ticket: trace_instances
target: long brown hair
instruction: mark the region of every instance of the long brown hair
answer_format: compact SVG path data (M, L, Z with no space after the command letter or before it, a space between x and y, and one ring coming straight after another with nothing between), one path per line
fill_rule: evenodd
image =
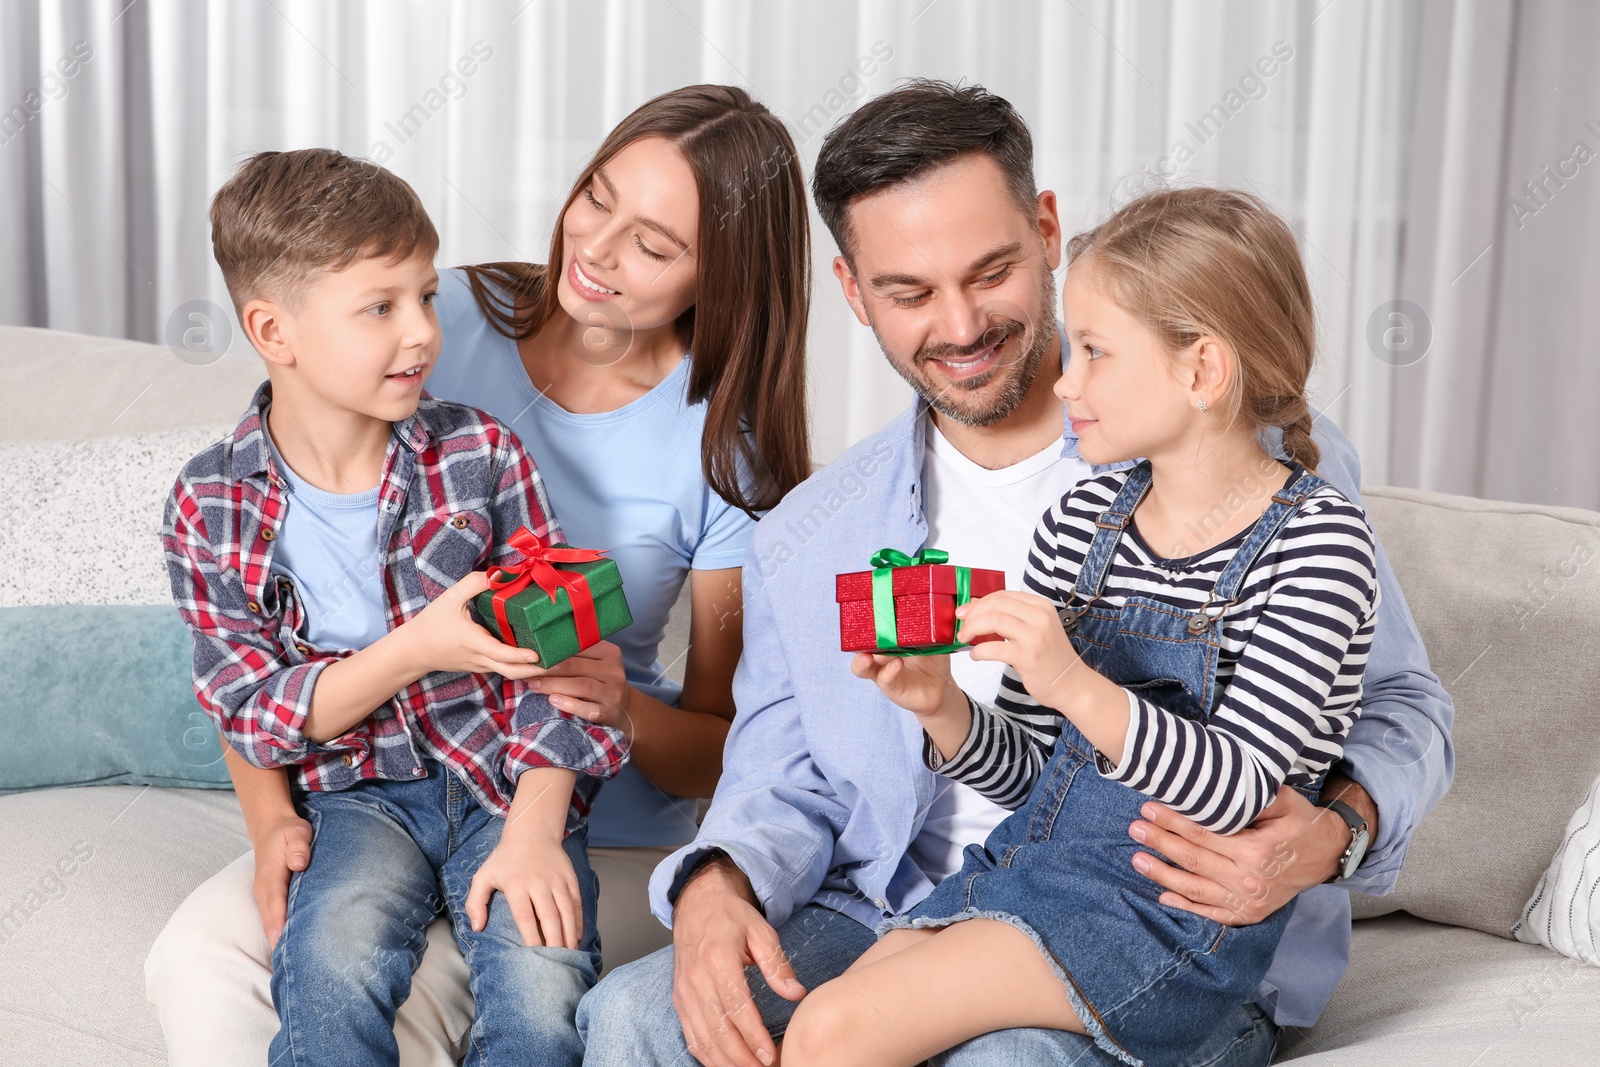
M1243 414L1254 428L1281 427L1286 454L1314 473L1321 453L1311 437L1312 418L1304 391L1315 356L1314 308L1310 289L1293 234L1285 222L1254 195L1235 190L1195 187L1161 190L1133 200L1098 227L1075 236L1066 247L1069 264L1089 256L1121 306L1158 334L1170 349L1178 352L1207 334L1227 341L1237 357L1238 371L1229 404L1230 418Z
M559 271L565 260L561 219L600 168L636 139L659 136L679 149L696 177L699 199L697 302L674 323L692 357L688 385L689 401L708 403L702 446L702 469L711 488L730 503L752 514L769 509L811 473L804 357L811 282L809 222L804 183L794 142L781 122L740 88L699 84L664 93L637 108L611 132L578 177L557 218L547 263ZM562 310L545 266L525 263L493 263L463 268L481 310L494 328L517 341L531 337Z

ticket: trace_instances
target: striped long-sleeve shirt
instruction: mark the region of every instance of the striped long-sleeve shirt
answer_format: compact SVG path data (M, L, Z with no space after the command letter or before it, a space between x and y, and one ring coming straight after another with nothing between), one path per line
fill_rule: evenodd
M1231 833L1248 826L1273 799L1280 785L1311 787L1340 756L1344 739L1359 713L1362 675L1367 661L1379 599L1374 540L1363 510L1330 485L1312 493L1248 571L1237 602L1226 608L1220 623L1217 680L1220 702L1205 725L1174 714L1129 690L1130 719L1120 765L1101 755L1097 762L1101 775L1139 790L1213 831ZM961 749L944 762L931 743L924 747L928 766L1013 809L1021 806L1061 730L1061 715L1037 703L1008 668L994 708L973 702L973 724ZM1130 473L1124 469L1084 481L1045 514L1036 530L1024 581L1025 588L1062 605L1067 601L1102 516ZM1120 539L1099 607L1121 608L1130 596L1154 599L1189 614L1200 608L1248 530L1194 556L1167 560L1150 551L1131 524Z

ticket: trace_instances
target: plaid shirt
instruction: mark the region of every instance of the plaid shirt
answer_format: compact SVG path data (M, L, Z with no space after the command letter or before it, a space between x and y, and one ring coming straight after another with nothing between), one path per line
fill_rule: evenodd
M200 703L235 749L259 768L297 766L293 781L304 790L340 790L366 779L406 780L423 775L423 754L453 766L488 810L506 815L519 773L533 767L561 767L580 772L566 824L568 833L581 825L601 781L618 773L627 756L621 732L564 715L523 683L492 675L434 672L409 685L346 733L319 745L302 733L320 671L355 650L314 648L304 638L305 614L289 578L271 573L272 551L286 512L285 484L264 430L271 383L264 383L234 432L190 460L179 475L164 515L163 545L175 601L193 636L195 690ZM377 517L389 627L399 627L467 573L518 556L504 541L521 525L548 540L561 539L539 475L514 433L484 412L423 394L415 414L395 424L383 465Z

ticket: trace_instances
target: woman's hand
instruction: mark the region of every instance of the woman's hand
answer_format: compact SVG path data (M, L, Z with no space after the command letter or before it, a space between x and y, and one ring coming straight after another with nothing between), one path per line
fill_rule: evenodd
M994 633L1004 640L973 645L970 655L974 661L999 661L1011 666L1030 695L1043 706L1066 712L1075 670L1088 668L1082 663L1061 622L1056 603L1035 594L1016 590L999 590L956 609L961 623L960 633L963 639Z
M305 870L310 860L313 832L309 822L297 816L284 816L262 828L252 842L255 859L253 890L269 948L274 948L283 928L286 916L288 886L293 872Z
M548 695L553 705L559 710L597 724L621 730L631 743L633 739L633 724L629 708L634 691L627 681L620 649L613 643L602 641L539 673L528 682L530 690Z

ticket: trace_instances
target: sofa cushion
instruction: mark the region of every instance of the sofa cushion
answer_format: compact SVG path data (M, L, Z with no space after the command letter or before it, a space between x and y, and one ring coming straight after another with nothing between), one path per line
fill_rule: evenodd
M1368 1067L1375 1064L1403 1064L1409 1067L1488 1067L1502 1064L1593 1065L1600 1042L1600 970L1541 948L1399 915L1355 923L1351 965L1317 1025L1309 1030L1286 1028L1281 1035L1277 1060L1301 1067Z
M1600 858L1600 779L1595 779L1584 802L1572 816L1552 864L1539 881L1512 934L1521 942L1544 945L1571 957L1600 967Z
M0 607L0 693L8 694L0 703L0 792L66 785L145 784L224 788L230 785L219 734L196 701L190 681L191 638L171 606L64 606Z
M1371 489L1363 496L1419 627L1434 669L1454 701L1455 778L1452 789L1416 830L1394 894L1378 898L1352 895L1358 918L1402 909L1414 915L1507 937L1560 843L1565 825L1600 770L1600 630L1593 609L1600 600L1600 513L1494 502L1414 490Z
M163 346L35 328L0 326L0 440L58 440L110 436L218 423L234 424L265 374L261 360L253 353L226 356L203 366L184 361Z
M173 607L160 537L162 511L178 470L185 461L229 429L215 425L72 441L0 441L0 610L0 726L0 790L76 784L177 784L224 786L228 781L219 740L196 702L191 685L191 639Z
M143 964L149 948L180 902L199 884L250 848L233 794L144 787L44 790L0 798L0 1007L0 1063L160 1065L166 1062L161 1032L144 994Z
M163 508L183 463L233 429L231 423L71 441L0 441L0 559L0 607L52 604L171 605L171 592L160 538Z

